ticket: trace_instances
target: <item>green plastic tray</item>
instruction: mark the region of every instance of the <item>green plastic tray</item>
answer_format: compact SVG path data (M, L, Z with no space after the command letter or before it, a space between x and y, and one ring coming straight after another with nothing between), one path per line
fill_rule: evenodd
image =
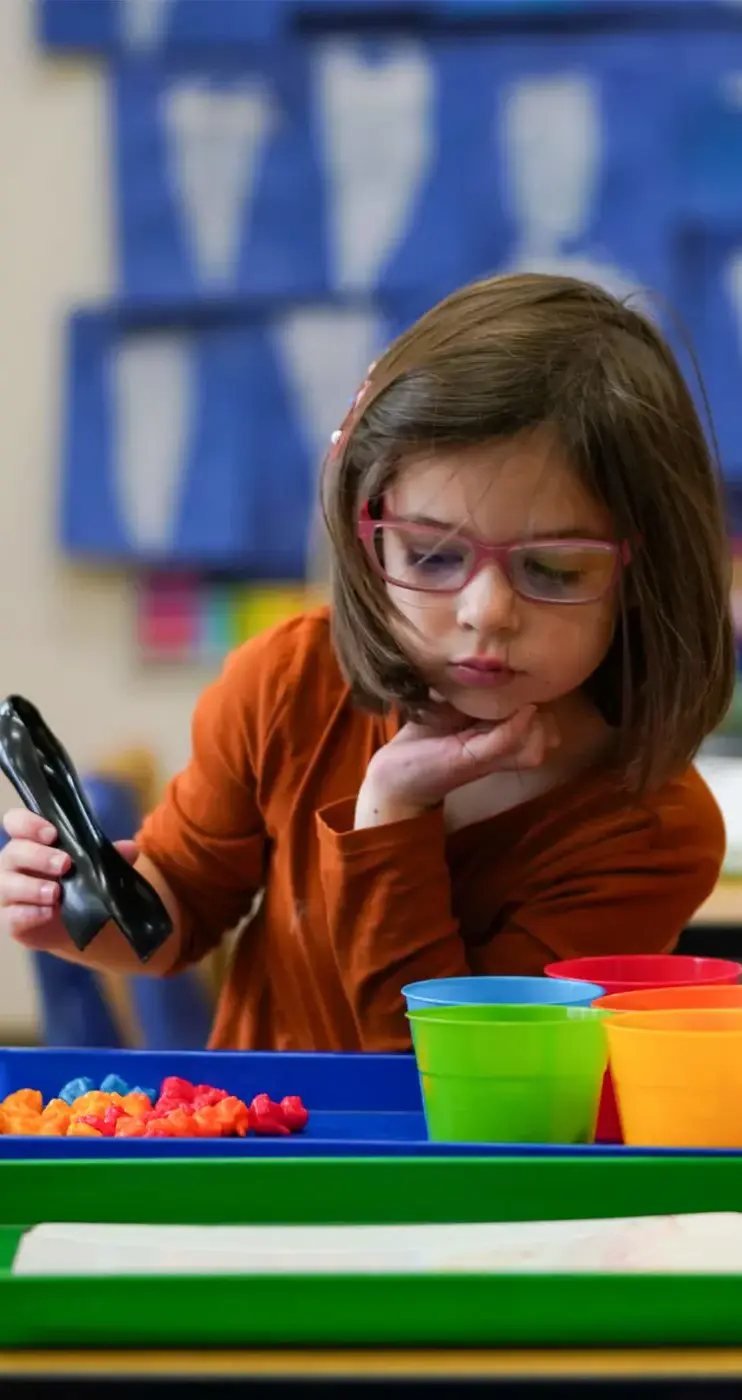
M61 1278L14 1278L9 1271L22 1230L40 1221L211 1224L409 1223L590 1217L742 1209L742 1161L738 1158L508 1158L496 1159L308 1159L7 1162L0 1169L0 1346L173 1346L367 1345L434 1346L742 1345L742 1277L540 1276L487 1275L304 1277L297 1276Z

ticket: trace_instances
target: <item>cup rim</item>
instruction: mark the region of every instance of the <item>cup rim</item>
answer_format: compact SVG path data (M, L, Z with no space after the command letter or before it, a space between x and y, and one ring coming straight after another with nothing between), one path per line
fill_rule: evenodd
M572 971L562 979L558 971L559 967L573 968L582 964L602 964L608 981L614 984L613 990L648 990L653 987L724 984L734 969L738 982L742 975L742 963L734 959L713 958L688 954L606 954L556 960L545 966L544 975L554 980L583 980ZM637 986L637 978L627 979L609 975L610 963L634 961L641 965L665 963L681 971L683 967L688 969L688 979L679 976L668 983L650 981ZM596 976L585 980L600 980L596 966ZM704 976L704 970L710 974L714 972L714 976Z
M613 1014L610 1010L592 1006L580 1006L543 1003L446 1003L405 1011L405 1018L412 1022L424 1022L427 1018L430 1023L446 1025L480 1025L484 1026L499 1025L556 1025L561 1026L584 1023L593 1024L607 1019ZM500 1020L490 1016L480 1019L455 1018L450 1021L435 1015L435 1012L452 1010L472 1012L483 1010L489 1012L504 1010L508 1012L518 1010L541 1013L566 1012L577 1013L576 1016L543 1015L527 1016L519 1018L506 1015Z
M624 991L607 993L593 1002L595 1008L613 1011L620 1011L624 1014L639 1014L643 1015L676 1011L686 1012L720 1010L742 1011L742 985L726 983L676 984L666 987L642 987ZM712 1004L695 1006L688 1004L674 1006L668 1003L650 1007L631 1006L624 1008L603 1005L617 997L652 995L659 993L673 993L696 992L703 994L736 991L740 999L737 1005L726 1005L722 1002L717 1006Z
M570 1002L549 1001L539 1002L475 1002L467 1000L462 1002L440 1001L433 1000L432 992L436 985L444 982L448 984L479 982L499 982L504 984L527 983L537 986L559 984L580 996L596 998L607 994L604 987L599 983L587 979L563 978L550 978L534 976L514 976L484 975L480 977L467 977L428 979L404 985L400 991L405 1000L412 998L428 1001L430 1005L518 1005L570 1005ZM431 989L424 993L423 988Z
M661 1008L648 1010L637 1010L624 1012L613 1011L611 1015L612 1025L623 1033L662 1035L671 1032L685 1036L702 1036L717 1035L742 1037L742 1006L736 1007ZM709 1013L715 1017L740 1016L740 1025L734 1030L711 1024L707 1027L684 1027L677 1023L673 1024L673 1018L695 1013L704 1014ZM633 1017L659 1017L667 1022L663 1025L639 1025L630 1023ZM604 1008L610 1012L611 1008Z

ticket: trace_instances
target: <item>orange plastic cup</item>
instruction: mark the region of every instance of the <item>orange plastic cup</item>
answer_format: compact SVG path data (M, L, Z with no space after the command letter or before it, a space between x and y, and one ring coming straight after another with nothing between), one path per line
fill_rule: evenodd
M631 1146L692 1148L742 1148L742 1009L721 1008L628 1012L607 1017L605 1027L609 1042L611 1069L625 1142Z
M742 985L687 986L679 985L674 987L647 988L612 994L596 999L591 1005L602 1009L619 1012L646 1012L666 1010L697 1010L742 1009Z
M670 954L638 954L634 955L612 955L573 959L552 964L544 969L548 977L592 980L604 988L607 995L664 987L737 984L742 974L742 967L739 963L727 960ZM622 1139L619 1114L610 1069L604 1080L596 1132L596 1142L620 1143Z

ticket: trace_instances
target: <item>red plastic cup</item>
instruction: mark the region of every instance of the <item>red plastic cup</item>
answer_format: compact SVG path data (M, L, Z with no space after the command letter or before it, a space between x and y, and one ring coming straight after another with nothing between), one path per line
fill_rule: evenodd
M646 990L659 987L729 985L737 983L742 975L742 965L728 960L667 954L655 955L620 955L571 959L551 964L545 968L545 974L552 978L594 982L603 987L607 995L623 992ZM596 1131L596 1142L621 1143L623 1136L610 1069L605 1075Z

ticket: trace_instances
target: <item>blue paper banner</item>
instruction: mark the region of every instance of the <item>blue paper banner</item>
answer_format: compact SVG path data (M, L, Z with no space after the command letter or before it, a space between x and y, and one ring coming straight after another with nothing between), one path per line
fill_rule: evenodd
M296 296L319 293L323 284L322 191L307 128L306 66L297 51L288 49L276 61L221 64L217 71L132 63L119 66L114 73L114 166L122 295L140 297L253 294Z
M397 22L401 10L407 20L441 24L519 22L523 29L537 29L540 22L552 23L562 18L569 22L645 20L666 26L715 21L731 26L741 21L738 0L402 0L321 0L36 0L40 41L50 48L88 50L113 54L151 54L181 50L244 47L271 41L305 18L334 25L340 19L344 25Z
M438 16L454 22L473 19L479 21L507 19L521 21L524 27L537 27L539 20L553 21L562 17L588 23L592 20L613 21L617 29L627 21L645 20L674 27L691 21L712 22L717 18L726 24L735 23L735 9L739 18L739 0L429 0L431 10ZM293 3L323 7L329 0L293 0Z
M63 543L76 555L238 571L256 579L300 578L312 536L317 466L349 397L383 344L454 287L494 271L543 270L599 281L620 295L637 294L672 333L672 307L691 333L710 398L726 473L742 482L742 442L737 411L742 354L742 3L709 4L707 15L729 15L728 32L689 37L654 30L523 37L410 25L394 32L337 26L276 38L276 25L301 12L341 15L341 0L275 0L270 26L259 0L46 0L47 26L94 12L98 45L111 51L113 189L119 277L115 310L74 319L71 333L63 521ZM427 0L439 14L475 15L479 0ZM232 43L214 42L222 4ZM692 13L692 0L676 0L672 13Z
M250 548L252 518L250 496L253 483L246 467L247 403L241 390L255 347L251 332L231 326L131 325L113 315L80 315L72 322L68 364L69 385L62 518L63 541L70 553L148 560L198 560L203 564L239 560Z
M725 476L730 483L742 483L742 424L739 411L740 391L742 384L742 222L741 218L738 228L715 233L699 232L687 237L678 253L679 262L678 279L682 292L680 308L701 373L702 384L697 383L692 372L688 376L702 415L706 412L704 396L708 399L713 430Z
M702 414L708 399L725 477L736 487L742 480L742 429L738 411L742 370L742 34L724 36L703 36L690 52L686 46L677 50L677 69L682 94L676 131L675 161L677 194L673 234L667 257L673 268L673 302L690 343L702 378L699 385L696 366L685 365ZM728 6L742 15L742 5ZM740 519L737 502L734 517Z
M193 313L150 322L118 312L79 314L70 325L62 509L62 543L73 556L236 572L262 579L303 578L311 535L318 467L350 397L387 336L387 320L372 310L308 305L261 318L230 314L206 316Z
M598 282L620 295L644 288L663 294L668 290L668 241L673 230L677 196L672 154L678 92L665 45L642 38L480 46L449 49L446 59L454 92L464 85L479 109L471 127L482 135L466 168L471 186L466 199L480 237L477 261L486 262L489 271L527 270L565 273Z
M451 287L478 273L464 159L475 136L467 93L451 90L446 51L414 39L371 43L343 37L281 50L279 58L198 69L131 63L119 66L114 79L115 181L122 295L135 297L212 295L311 296L326 294L402 294L422 286Z
M203 53L204 49L261 44L275 40L290 12L285 0L37 0L38 31L41 42L50 48L84 50L124 55L151 55L182 49Z
M678 46L677 51L682 87L682 96L676 133L676 159L679 171L679 219L683 225L738 227L742 219L742 32L723 36L702 36L689 52L688 46ZM742 3L734 6L742 18Z
M488 272L520 266L565 267L625 289L638 283L665 290L668 223L674 212L673 161L677 84L660 41L634 40L533 43L427 42L410 38L370 42L341 36L281 51L281 57L246 66L205 65L197 72L180 67L131 63L118 67L115 86L116 184L122 296L131 298L225 296L301 297L339 294L404 297L424 289L441 292Z

